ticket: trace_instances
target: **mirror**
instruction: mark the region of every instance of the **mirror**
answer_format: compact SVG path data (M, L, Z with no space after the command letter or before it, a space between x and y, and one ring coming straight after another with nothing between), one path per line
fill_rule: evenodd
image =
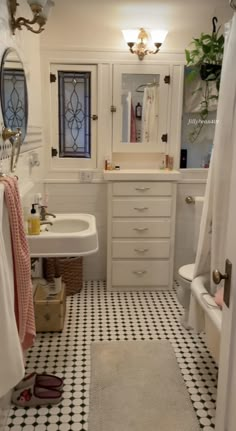
M191 169L196 168L209 168L210 161L213 144L216 121L217 104L218 102L215 82L209 81L206 86L206 81L201 80L200 77L193 80L189 80L188 75L190 70L189 67L185 67L184 76L184 90L181 139L181 147L180 168L183 169L187 168ZM206 113L202 116L203 107Z
M160 74L136 74L122 73L122 80L121 104L122 108L122 132L121 141L125 143L144 143L148 144L157 142L158 138L158 116L159 88Z
M113 126L113 152L157 152L161 153L166 151L166 141L162 138L167 135L168 117L168 106L169 86L167 82L169 75L169 65L163 64L141 65L115 64L113 67L113 77L114 81L113 90L113 103L114 107Z
M20 128L22 133L22 142L24 141L27 130L28 112L28 105L27 90L26 77L21 59L16 51L10 48L6 50L3 56L1 66L1 106L4 126L13 130L14 131L18 128Z

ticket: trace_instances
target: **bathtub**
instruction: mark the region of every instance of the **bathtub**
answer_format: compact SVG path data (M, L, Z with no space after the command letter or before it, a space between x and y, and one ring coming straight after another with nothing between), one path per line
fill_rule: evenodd
M193 298L193 308L195 308L195 313L198 317L198 323L200 322L197 329L205 332L206 337L206 341L208 348L214 359L217 364L219 363L220 339L222 324L222 311L216 304L212 296L208 293L210 284L210 280L209 275L205 274L194 279L191 285L191 290ZM191 325L194 327L197 325Z

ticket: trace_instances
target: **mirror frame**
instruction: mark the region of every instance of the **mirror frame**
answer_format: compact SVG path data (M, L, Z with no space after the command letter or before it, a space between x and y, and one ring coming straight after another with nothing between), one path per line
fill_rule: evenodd
M25 102L24 106L25 126L25 133L22 133L22 143L23 143L27 134L28 122L28 99L27 80L23 62L19 54L16 49L12 48L7 48L2 55L0 73L0 80L1 102L1 109L4 127L11 128L7 122L4 113L4 97L5 93L4 88L4 65L7 61L7 56L12 53L15 54L20 63L21 63L23 72L24 72L24 79L25 85L24 92ZM12 138L9 139L12 143L15 140ZM15 125L14 129L17 127Z

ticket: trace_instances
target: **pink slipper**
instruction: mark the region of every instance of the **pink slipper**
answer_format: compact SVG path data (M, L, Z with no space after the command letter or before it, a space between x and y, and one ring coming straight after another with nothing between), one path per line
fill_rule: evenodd
M62 389L63 385L63 380L60 378L56 376L44 373L45 374L38 374L34 372L24 377L18 385L16 385L15 390L22 389L26 388L30 386L36 386L58 390L60 391Z
M12 398L12 402L16 405L22 407L32 407L40 405L44 405L57 404L62 400L62 394L59 390L54 390L32 385L25 388L18 389L13 391Z

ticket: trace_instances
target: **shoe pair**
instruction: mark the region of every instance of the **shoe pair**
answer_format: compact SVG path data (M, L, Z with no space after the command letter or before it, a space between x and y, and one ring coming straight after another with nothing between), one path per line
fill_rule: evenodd
M62 398L63 380L57 376L46 374L42 374L32 373L24 378L14 389L12 396L12 402L16 405L22 407L33 407L39 405L56 404L60 402Z

